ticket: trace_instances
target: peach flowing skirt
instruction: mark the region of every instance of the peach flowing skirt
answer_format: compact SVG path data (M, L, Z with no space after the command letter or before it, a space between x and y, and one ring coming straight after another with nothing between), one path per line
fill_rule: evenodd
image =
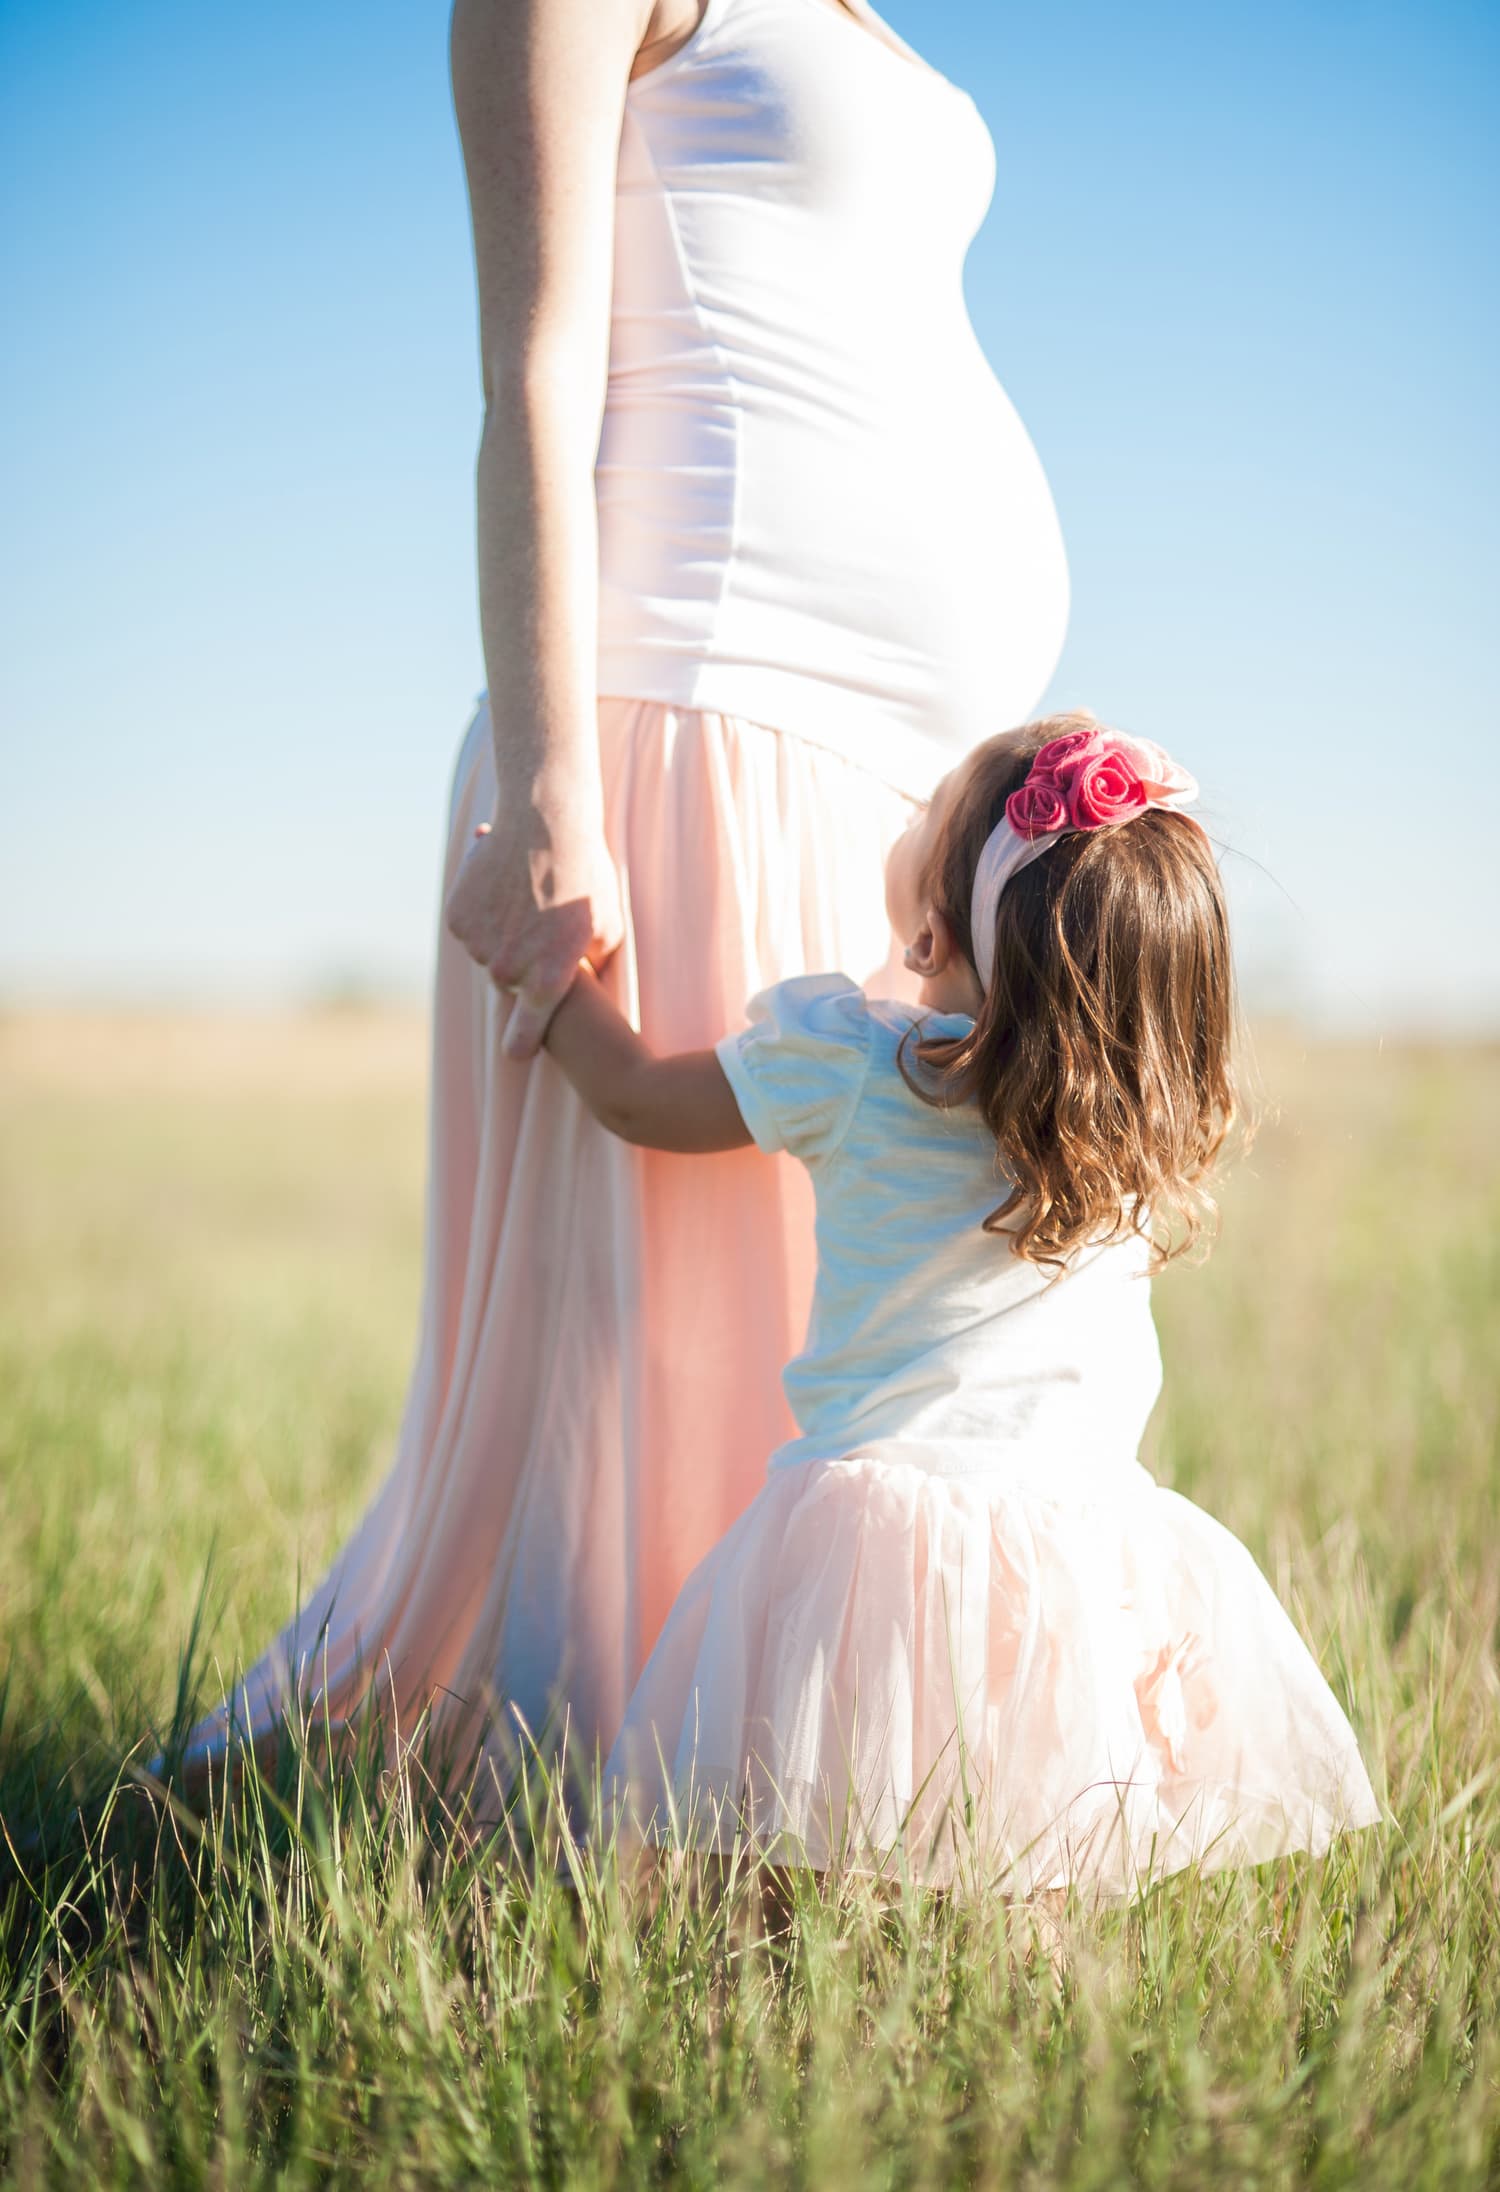
M521 1725L544 1747L565 1734L585 1764L611 1745L632 1686L685 1579L763 1485L767 1454L793 1431L779 1373L804 1336L814 1268L811 1187L793 1161L748 1150L705 1159L641 1152L601 1130L547 1055L520 1065L499 1051L509 1004L447 933L440 934L435 983L425 1289L416 1363L392 1465L381 1489L322 1582L264 1656L230 1686L236 1734L258 1744L298 1705L337 1725L376 1695L408 1740L422 1716L455 1770L508 1769ZM849 761L798 738L721 715L608 698L598 707L608 838L624 883L625 939L606 976L621 1007L660 1051L706 1046L739 1023L755 990L804 970L839 969L888 996L911 995L884 913L883 857L912 812L909 798ZM448 823L445 889L495 794L488 708L483 702L459 753ZM188 1763L212 1760L225 1746L230 1712L220 1708L192 1732Z

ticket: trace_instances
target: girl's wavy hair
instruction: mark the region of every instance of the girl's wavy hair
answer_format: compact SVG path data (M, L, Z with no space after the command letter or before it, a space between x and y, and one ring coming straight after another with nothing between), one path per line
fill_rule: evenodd
M1218 1217L1207 1179L1238 1111L1231 1056L1236 1013L1227 911L1215 859L1203 833L1180 812L1152 809L1114 827L1066 835L1008 881L996 911L994 979L971 1031L960 1038L923 1038L919 1021L902 1041L899 1066L912 1091L933 1104L974 1103L991 1129L1012 1191L985 1220L985 1230L1006 1233L1020 1258L1058 1267L1082 1244L1138 1236L1152 1242L1151 1270L1192 1248L1206 1253ZM958 789L922 887L973 964L970 906L979 854L1041 746L1067 731L1100 728L1089 714L1067 714L1035 722L979 746ZM913 1036L920 1075L909 1072L904 1051Z

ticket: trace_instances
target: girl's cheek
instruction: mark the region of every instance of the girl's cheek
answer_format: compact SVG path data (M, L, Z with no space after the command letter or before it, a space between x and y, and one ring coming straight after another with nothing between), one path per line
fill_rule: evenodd
M897 840L888 857L885 870L885 893L887 914L892 924L899 932L907 919L907 894L905 884L905 872L908 864L911 840L909 829Z

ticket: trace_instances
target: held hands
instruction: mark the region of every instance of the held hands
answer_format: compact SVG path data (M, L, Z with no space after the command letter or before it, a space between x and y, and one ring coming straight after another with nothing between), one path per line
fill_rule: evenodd
M531 1059L540 1048L549 1020L570 987L581 958L600 966L622 941L623 925L618 878L602 834L550 823L537 811L509 809L515 822L478 825L444 907L447 927L501 990L515 991L515 1002L502 1039L502 1053L517 1060Z

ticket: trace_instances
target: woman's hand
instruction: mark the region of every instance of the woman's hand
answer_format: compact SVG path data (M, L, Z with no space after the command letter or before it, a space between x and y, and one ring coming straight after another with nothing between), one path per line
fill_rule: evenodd
M580 958L600 966L620 943L623 928L618 877L602 834L565 810L555 815L503 801L495 823L480 825L455 879L445 907L446 925L500 988L517 992L501 1044L505 1056L527 1060L537 1053L550 1018L570 986Z

